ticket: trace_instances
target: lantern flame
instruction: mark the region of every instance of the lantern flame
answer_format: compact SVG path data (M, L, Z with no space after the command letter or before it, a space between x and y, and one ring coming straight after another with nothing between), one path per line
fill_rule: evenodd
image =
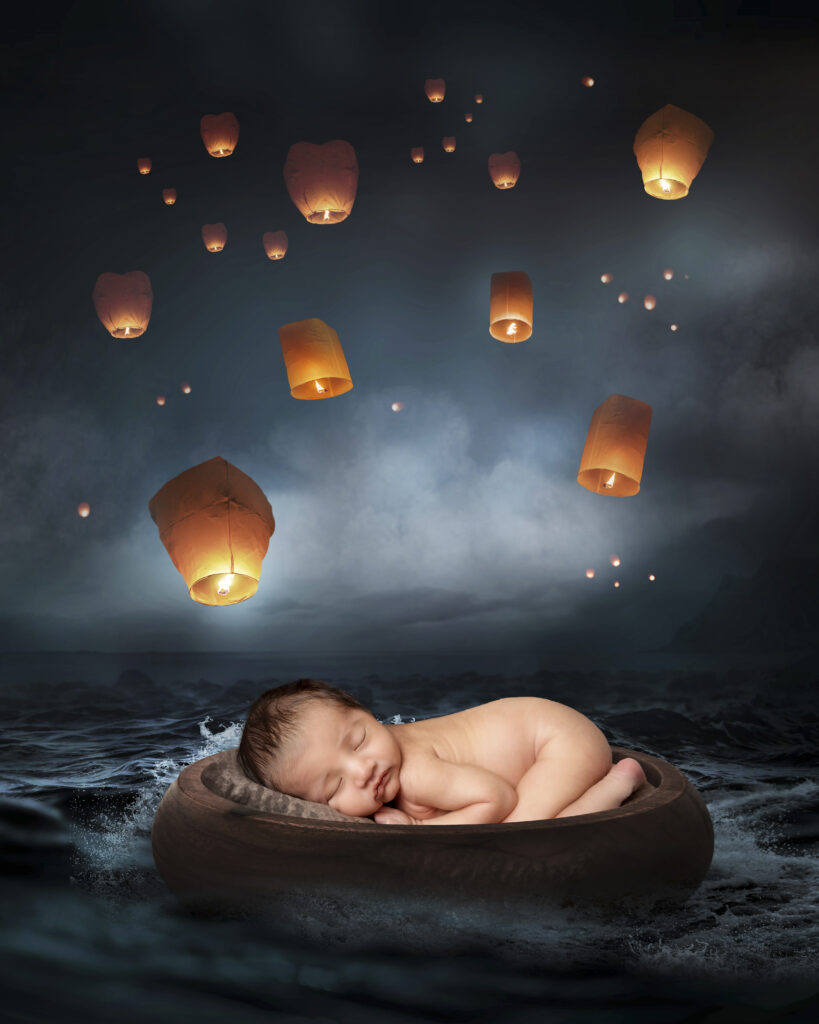
M614 486L615 476L616 475L613 471L610 478L605 482L604 486L607 488L611 488Z
M664 179L660 179L659 183L664 193L671 193L671 185Z
M316 388L316 389L319 393L323 393L327 390L325 387L321 386L318 380L314 381Z
M236 574L230 573L225 576L219 581L217 589L217 595L222 597L227 596L230 592L230 587L233 582L234 576Z
M330 218L330 211L329 209L325 209L324 213L323 218L324 221L328 221Z
M126 327L125 330L125 336L128 336L130 332L130 327Z
M514 320L509 326L506 331L507 335L511 336L517 333L517 329L518 325Z

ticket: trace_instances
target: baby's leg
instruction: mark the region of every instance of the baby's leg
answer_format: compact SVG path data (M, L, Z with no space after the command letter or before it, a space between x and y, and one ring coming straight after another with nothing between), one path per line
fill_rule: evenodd
M576 800L559 812L556 817L560 818L618 808L628 796L646 782L645 773L638 761L632 758L625 758L612 767L606 776L590 788Z

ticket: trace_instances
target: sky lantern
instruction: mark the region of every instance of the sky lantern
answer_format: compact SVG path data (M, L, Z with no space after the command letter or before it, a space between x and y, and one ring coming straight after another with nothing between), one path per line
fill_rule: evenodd
M531 281L526 273L521 271L494 273L491 278L490 307L490 322L489 331L492 337L507 343L520 342L529 338L532 334L533 314L533 295Z
M152 308L153 294L149 277L142 271L135 270L122 275L114 273L102 273L97 279L92 295L95 308L102 323L113 338L137 338L144 334L149 322Z
M166 403L166 397L162 395L156 396L156 404L162 408Z
M649 294L644 297L643 303L645 310L653 310L656 306L656 298L652 295Z
M674 323L670 325L670 330L675 333L678 329L678 324Z
M396 401L391 404L391 409L395 412L399 412L403 410L404 406L402 402Z
M162 195L165 205L171 206L175 204L177 200L177 190L174 188L164 188L162 191Z
M472 123L473 119L473 117L472 113L466 113L465 116L465 122L468 123Z
M595 82L594 78L589 76L582 76L581 81L582 85L589 88L594 86Z
M450 153L455 151L456 146L456 142L455 137L442 137L442 145L445 152Z
M663 272L663 276L666 281L669 281L673 279L674 273L671 268L666 268Z
M191 386L188 382L184 381L181 384L181 389L182 393L187 395L191 393Z
M426 79L424 85L425 93L430 102L437 103L443 101L445 94L445 79Z
M268 258L272 260L279 260L284 258L288 247L288 238L285 230L280 230L273 232L266 232L263 236L263 245Z
M412 162L416 164L421 164L424 160L424 147L413 147L410 151Z
M519 177L520 171L520 160L515 152L511 151L503 154L492 153L488 160L489 173L494 184L498 189L508 189L514 187Z
M346 220L350 214L355 200L359 170L354 149L347 141L335 140L322 144L300 142L290 146L284 167L284 177L287 189L294 204L309 222L315 224L334 224Z
M202 236L206 249L210 252L220 252L224 249L227 238L227 230L223 222L219 222L215 224L205 224L202 228Z
M587 579L593 579L595 576L595 570L590 568L585 571L585 575Z
M618 294L617 303L624 304L628 300L629 296L627 292L622 292Z
M77 507L77 514L82 518L87 518L90 514L90 505L86 502L81 502Z
M150 173L152 165L152 162L150 158L138 158L137 163L139 175L146 175Z
M609 559L610 563L613 567L619 567L621 563L620 557L615 554L612 554Z
M613 274L609 273L602 274L600 279L602 283L606 284L610 283L613 279Z
M671 104L667 104L644 121L636 134L633 148L641 172L645 191L653 197L670 200L682 198L688 194L692 182L702 166L714 137L712 129L698 117Z
M320 319L311 318L287 324L278 329L291 393L294 398L312 400L333 397L349 391L353 386L346 360L336 331Z
M262 563L276 525L270 504L262 489L247 475L223 458L215 457L185 471L169 481L149 500L149 511L159 530L160 538L175 566L185 580L191 599L202 604L220 606L239 603L251 597L257 590Z
M482 104L483 102L483 95L479 93L475 94L474 101L478 104Z
M654 574L649 574L648 577L649 581L655 581L656 578Z
M651 406L641 401L619 394L612 394L594 411L582 455L577 480L580 485L595 493L612 496L633 496L639 492L652 410Z
M621 584L619 580L615 580L613 583L613 587L616 589L619 589Z
M238 142L239 134L239 123L233 112L225 112L218 115L205 115L201 118L200 125L201 136L206 149L212 157L221 158L232 154Z

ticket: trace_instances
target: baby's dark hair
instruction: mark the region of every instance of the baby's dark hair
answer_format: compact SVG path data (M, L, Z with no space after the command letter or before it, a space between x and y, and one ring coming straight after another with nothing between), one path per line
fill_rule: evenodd
M315 679L304 678L265 691L251 704L237 752L237 759L245 775L253 781L279 790L280 769L283 764L286 750L291 741L300 737L299 723L305 706L318 701L334 704L340 708L367 710L348 692Z

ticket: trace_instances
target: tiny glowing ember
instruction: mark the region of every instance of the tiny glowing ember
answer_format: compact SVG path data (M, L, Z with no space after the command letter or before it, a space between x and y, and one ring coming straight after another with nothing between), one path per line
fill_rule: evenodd
M187 395L191 393L191 385L187 382L182 382L181 387L182 392Z
M656 578L654 574L649 574L648 579L651 581L655 581L655 577Z
M583 86L590 87L594 86L594 78L589 76L584 76L581 80Z
M483 104L483 95L481 94L476 94L474 98L475 102L479 104Z
M618 296L618 303L622 304L626 302L629 296L627 292L621 292Z
M665 280L670 281L673 277L673 269L668 268L663 271L663 276Z
M78 515L82 518L87 518L90 514L91 509L89 503L83 502L78 505L77 510Z
M164 406L166 403L166 397L161 395L156 397L156 404L159 406Z
M465 114L465 119L466 123L472 123L473 119L473 117L472 113L469 113Z
M223 577L219 581L217 589L217 596L227 596L230 592L230 587L233 582L234 576L235 574L231 573Z
M653 310L656 306L656 298L652 295L646 295L643 301L644 308L647 310Z
M392 411L397 412L402 411L404 407L402 402L397 401L392 403L391 407Z
M620 559L616 554L612 554L609 559L610 563L613 567L617 567L621 564Z
M602 283L606 284L611 282L613 279L613 275L609 272L602 274L600 279Z
M589 579L593 579L595 575L595 570L590 568L585 571L585 576Z

